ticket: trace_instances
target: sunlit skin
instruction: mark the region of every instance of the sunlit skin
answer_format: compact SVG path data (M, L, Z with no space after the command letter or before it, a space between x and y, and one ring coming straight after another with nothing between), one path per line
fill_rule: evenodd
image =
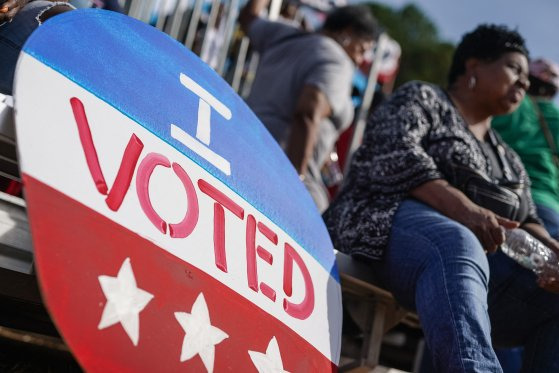
M476 85L474 90L478 97L478 101L489 115L498 115L510 113L516 109L524 97L526 92L529 87L528 70L528 61L525 55L518 52L509 52L504 54L499 58L493 61L488 62L480 61L472 68L472 72L476 78Z
M483 141L490 126L491 118L496 115L500 115L509 113L516 109L524 97L529 86L528 73L528 62L526 56L518 52L506 52L497 59L489 61L477 58L470 58L465 63L465 71L449 88L449 94L466 122L470 130L479 141ZM472 80L474 84L470 85Z
M365 56L374 47L375 43L372 38L359 36L354 33L350 28L334 32L325 30L322 31L322 34L331 38L339 44L356 66L360 65L364 62Z
M367 52L371 50L374 46L374 40L367 38L363 38L355 36L349 33L343 36L341 45L344 50L350 58L357 66L361 65L364 61L365 56Z
M29 0L10 0L4 1L0 0L0 25L6 22L10 22L16 15L20 11L21 11L26 4L29 3ZM58 5L54 6L46 11L42 15L40 19L42 23L51 17L64 12L74 9L63 4L62 5Z

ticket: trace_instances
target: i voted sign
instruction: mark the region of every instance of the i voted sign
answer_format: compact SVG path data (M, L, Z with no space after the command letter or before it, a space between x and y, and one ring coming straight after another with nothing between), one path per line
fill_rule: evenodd
M91 371L325 372L337 369L341 334L341 294L332 245L316 208L284 154L251 111L223 80L180 44L153 28L120 14L97 10L84 10L58 15L41 26L26 43L18 64L15 84L16 130L39 281L45 303L59 331L84 369Z

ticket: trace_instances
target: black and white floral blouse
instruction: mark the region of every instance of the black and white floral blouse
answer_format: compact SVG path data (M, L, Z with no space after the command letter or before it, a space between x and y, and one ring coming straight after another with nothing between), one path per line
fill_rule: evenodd
M410 82L398 89L389 100L379 107L368 122L362 144L352 159L350 172L339 195L324 214L324 218L336 249L354 255L364 256L373 259L381 259L388 242L392 219L401 201L407 197L408 191L427 181L442 178L456 186L456 164L492 176L492 166L480 144L466 126L461 116L445 92L439 87L421 82ZM528 219L533 222L538 220L529 190L529 180L519 157L505 144L505 155L514 173L527 186L525 196L528 201Z

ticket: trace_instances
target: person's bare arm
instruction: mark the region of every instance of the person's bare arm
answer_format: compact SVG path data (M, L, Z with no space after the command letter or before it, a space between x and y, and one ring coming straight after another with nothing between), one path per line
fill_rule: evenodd
M478 238L485 250L489 252L494 252L505 240L504 232L502 231L501 226L508 229L518 228L519 223L506 219L495 214L489 210L479 206L473 202L460 190L452 186L446 181L442 179L427 181L409 192L411 196L427 204L440 212L444 215L468 227Z
M30 1L28 0L9 0L2 2L0 1L0 23L7 22L11 21L16 14Z
M6 22L10 22L17 14L30 0L8 0L3 2L0 0L0 24ZM45 21L53 16L75 9L67 4L59 4L52 7L46 11L42 14L40 19L41 23ZM51 2L67 3L67 1L47 0Z
M453 187L444 180L440 179L427 182L410 191L410 195L434 208L450 218L459 222L466 226L476 234L482 245L488 252L494 252L498 246L504 243L505 237L501 227L512 229L519 227L519 223L500 217L492 212L477 205L459 190ZM525 223L521 228L525 230L553 250L559 255L559 242L552 238L542 225L534 223ZM559 278L539 276L537 280L539 286L550 292L559 293Z
M240 12L238 19L241 28L245 34L247 33L253 20L257 18L261 13L268 5L269 0L249 0L245 6L244 6Z
M542 225L534 223L526 223L521 226L522 228L555 252L559 256L559 242L551 237L547 231Z
M316 139L316 134L321 121L331 114L331 108L329 103L325 94L316 87L312 85L305 85L299 95L294 115L289 138L286 149L286 154L300 175L304 174L308 161L312 155L313 149Z
M520 227L525 230L544 244L552 250L559 256L559 242L551 237L547 231L544 227L538 224L534 223L526 223ZM539 286L551 292L555 293L559 293L559 278L543 276L538 276L538 282Z

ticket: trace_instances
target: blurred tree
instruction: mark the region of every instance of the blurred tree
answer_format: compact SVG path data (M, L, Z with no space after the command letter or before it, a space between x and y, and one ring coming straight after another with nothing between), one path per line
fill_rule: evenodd
M396 87L410 80L421 80L437 84L446 87L447 73L451 63L454 45L440 39L437 28L433 22L424 14L420 8L413 4L408 4L399 9L376 3L369 3L372 12L391 37L399 43L402 49L402 53L399 72L395 83Z

